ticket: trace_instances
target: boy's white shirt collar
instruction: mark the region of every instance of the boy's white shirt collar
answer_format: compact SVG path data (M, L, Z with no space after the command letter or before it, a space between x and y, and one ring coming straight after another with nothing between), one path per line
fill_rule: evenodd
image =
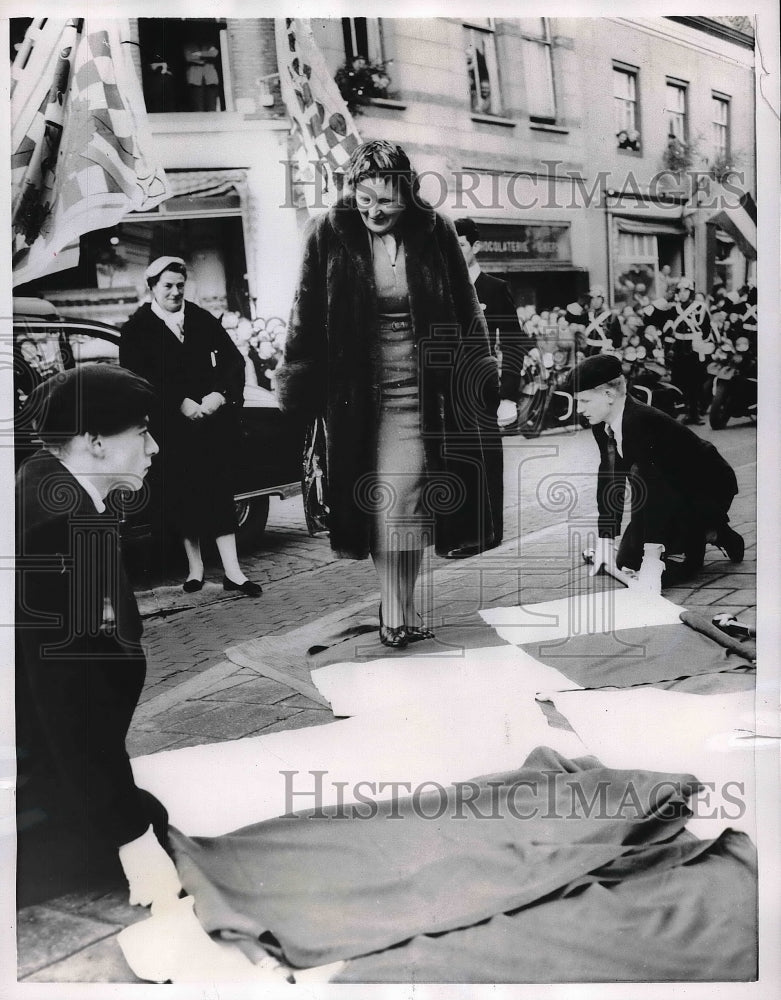
M481 271L480 265L476 262L468 266L468 272L471 283L474 284Z
M103 513L106 509L105 503L97 488L91 480L85 476L78 473L61 458L57 459L70 473L89 495L93 502L98 513Z

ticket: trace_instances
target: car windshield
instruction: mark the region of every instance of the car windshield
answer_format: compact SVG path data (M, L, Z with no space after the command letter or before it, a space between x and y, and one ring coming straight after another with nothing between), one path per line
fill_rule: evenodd
M18 315L14 317L14 377L17 408L23 405L32 390L41 382L59 373L83 363L91 362L119 364L119 339L86 322L59 317L55 315L51 318Z

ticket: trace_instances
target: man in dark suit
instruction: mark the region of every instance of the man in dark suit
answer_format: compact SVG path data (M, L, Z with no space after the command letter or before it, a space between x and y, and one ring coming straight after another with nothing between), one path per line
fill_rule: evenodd
M519 395L521 375L525 355L534 344L522 331L509 287L503 280L483 272L477 260L481 245L476 224L471 218L460 218L454 223L468 271L486 320L492 350L501 356L500 403L497 413L497 420L500 426L509 426L517 420L517 400ZM501 455L488 471L495 546L501 543L503 535L503 473ZM464 558L478 553L480 549L474 545L448 551L446 558Z
M19 788L17 804L19 898L28 902L124 872L130 887L130 902L143 905L176 897L181 886L166 849L167 815L163 805L135 784L124 741L144 682L146 663L140 642L142 626L135 598L123 568L119 543L119 515L109 495L116 490L139 492L158 447L146 428L153 395L148 383L120 367L92 364L54 376L31 392L22 417L44 446L21 464L17 477L16 693Z
M721 547L732 561L740 562L744 555L744 539L728 525L728 510L738 489L734 471L714 446L661 411L638 402L626 394L626 384L620 360L612 355L598 355L585 360L573 370L570 383L580 412L588 419L601 454L597 490L599 540L593 571L612 563L637 572L637 586L656 592L700 570L707 542ZM632 484L632 515L615 556L612 541L620 534L624 503L624 489L628 475Z

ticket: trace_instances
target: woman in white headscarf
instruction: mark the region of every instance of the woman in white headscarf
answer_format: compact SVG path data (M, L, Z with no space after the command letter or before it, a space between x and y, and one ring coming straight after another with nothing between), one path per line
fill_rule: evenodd
M188 593L200 590L205 579L200 539L214 536L224 569L223 588L257 598L262 591L260 585L248 580L238 562L235 533L237 528L233 484L239 413L243 403L244 359L219 321L208 312L183 298L187 269L181 257L162 256L151 263L145 273L152 300L141 306L123 327L120 348L120 364L147 379L157 391L157 407L151 422L161 449L163 515L183 538L189 572L182 588Z

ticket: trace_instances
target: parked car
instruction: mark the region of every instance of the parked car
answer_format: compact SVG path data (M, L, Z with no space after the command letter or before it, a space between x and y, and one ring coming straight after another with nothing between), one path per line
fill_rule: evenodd
M118 364L121 333L116 327L101 322L60 315L49 301L33 298L15 298L14 302L13 337L15 410L15 439L17 464L37 447L32 429L24 418L23 403L34 387L54 374L87 362ZM240 544L257 544L265 531L271 495L285 498L300 494L303 430L299 423L278 411L273 392L255 387L247 390L240 420L241 437L235 479L237 486L235 501L239 524L238 537ZM123 533L129 539L150 537L155 520L150 505L126 518Z

